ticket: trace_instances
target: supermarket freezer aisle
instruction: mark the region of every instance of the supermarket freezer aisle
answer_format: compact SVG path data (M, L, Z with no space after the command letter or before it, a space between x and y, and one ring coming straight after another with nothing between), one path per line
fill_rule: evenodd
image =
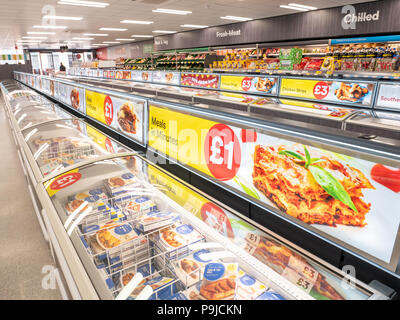
M0 105L0 134L2 138L0 142L0 261L0 299L50 299L62 299L56 284L49 276L49 271L54 265L50 250L43 236L28 192L27 183L22 170L12 135L10 130L2 99Z

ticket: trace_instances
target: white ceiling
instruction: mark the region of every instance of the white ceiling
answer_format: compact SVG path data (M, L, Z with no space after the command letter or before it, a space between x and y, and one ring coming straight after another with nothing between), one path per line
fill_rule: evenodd
M109 3L108 8L95 8L57 4L57 0L0 0L0 49L12 49L17 41L29 31L55 31L56 35L50 36L39 45L33 45L29 48L52 48L52 43L57 49L64 40L70 40L74 37L85 37L83 33L108 33L109 37L97 37L93 40L84 43L68 44L70 48L81 48L86 47L92 43L102 43L102 41L113 41L117 38L130 38L134 34L141 34L154 35L151 30L163 30L182 31L190 29L179 27L183 24L193 24L213 26L230 23L235 21L223 20L219 17L227 15L254 18L262 18L299 12L294 10L280 8L279 5L293 2L323 8L338 6L352 3L367 2L364 0L218 0L94 0ZM56 20L56 24L68 26L67 30L48 30L34 29L32 25L40 25L43 16L42 9L49 5L52 6L57 16L78 16L84 19L80 21L74 21ZM157 8L161 8L193 11L188 15L177 15L157 13L151 11ZM155 21L151 25L123 24L119 22L126 19ZM99 31L100 27L128 28L125 32L106 31ZM144 38L137 38L138 42Z

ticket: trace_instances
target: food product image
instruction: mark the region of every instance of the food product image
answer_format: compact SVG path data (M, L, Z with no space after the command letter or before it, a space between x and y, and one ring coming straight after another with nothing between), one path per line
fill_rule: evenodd
M267 78L263 78L259 77L255 87L257 91L269 92L274 86L275 85L275 81Z
M210 253L210 251L206 249L202 249L195 252L185 257L174 262L174 269L176 273L183 283L187 286L189 286L201 280L202 280L202 276L204 271L204 266L209 262L211 262L211 260L205 258L204 254Z
M100 230L96 232L96 238L99 245L105 250L113 248L131 240L136 239L140 236L133 228L129 223L121 224L123 223L116 223L115 221L111 221L99 227Z
M107 204L106 202L108 197L101 188L97 188L86 191L81 192L69 197L69 200L66 205L67 214L71 214L75 210L85 201L87 201L89 205L94 206L98 210L107 210ZM82 211L82 213L85 208L86 210L86 206Z
M79 109L80 105L80 101L79 92L77 89L72 89L70 95L71 106L75 109Z
M203 279L201 285L200 290L200 294L203 299L210 300L231 300L234 298L238 274L238 263L229 263L211 262L206 265L204 269Z
M362 198L363 196L362 189L375 189L361 171L349 165L344 164L337 160L313 151L309 152L306 147L302 148L295 145L291 148L282 145L272 146L256 145L254 155L253 184L259 190L280 209L287 214L309 224L322 224L332 226L339 224L361 227L365 226L365 216L370 210L371 204L365 203Z
M159 231L159 235L162 247L167 250L180 249L190 244L195 243L204 239L202 235L189 224L180 224L180 225L168 227L163 229Z
M315 292L329 299L336 300L343 300L343 298L327 281L325 277L321 273L315 274L311 274L316 272L312 266L301 256L273 239L249 233L246 237L246 251L247 251L259 260L280 274L282 274L286 269L290 269L296 274L307 279L312 278L314 283L310 293Z
M129 102L125 102L123 106L121 106L121 107L117 114L118 123L121 129L129 133L136 134L137 128L137 124L138 118L137 118L133 104Z
M369 92L368 88L362 87L360 85L356 84L349 85L344 82L341 82L340 87L334 92L336 97L340 100L355 102L359 100Z
M136 176L129 172L128 171L127 173L107 179L105 183L106 187L113 196L115 196L122 193L130 192L134 191L134 188L141 184Z
M138 218L136 224L137 229L142 232L146 232L160 228L172 223L179 219L179 214L169 211L161 211L156 210L156 206L154 210L148 210L146 214L143 215Z

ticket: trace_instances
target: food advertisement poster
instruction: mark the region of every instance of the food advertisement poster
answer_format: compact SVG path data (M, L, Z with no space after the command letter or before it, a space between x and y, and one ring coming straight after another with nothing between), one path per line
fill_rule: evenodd
M189 115L150 104L149 125L149 146L185 164L254 199L281 214L290 216L309 225L312 230L317 230L387 263L390 262L399 227L400 210L393 210L400 206L400 169L329 151L264 134Z
M280 86L280 96L283 96L315 100L366 106L371 106L375 85L374 83L341 81L316 80L293 78L282 78Z
M229 212L210 201L184 185L178 182L167 174L152 166L147 166L147 173L148 179L151 184L159 186L161 191L170 198L216 231L247 251L259 260L304 290L316 299L326 300L327 299L339 300L346 299L365 299L367 297L356 289L349 286L345 288L341 285L341 279L334 277L316 265L307 260L296 252L286 247L276 240Z
M68 85L60 82L59 85L59 95L60 95L59 99L63 102L70 106L74 109L84 114L85 114L85 89Z
M131 71L129 70L118 70L116 71L115 72L115 78L118 79L131 79Z
M379 107L387 108L391 109L400 110L400 85L396 84L392 84L382 83L379 88L378 96L377 97L376 102L376 106Z
M144 142L144 117L145 101L131 98L122 98L109 95L88 90L86 90L86 111L87 115L113 128L127 136L143 144Z
M154 71L152 77L154 83L170 84L179 85L180 81L180 73L178 72L157 71L156 71Z
M345 117L354 111L353 109L347 108L338 107L330 105L294 100L284 99L280 99L280 104L276 104L276 108L295 111L295 112L299 112L302 108L305 112L309 112L315 115L317 115L329 117L341 119Z
M132 80L137 81L152 82L152 76L153 72L147 71L134 70L130 72L132 73L131 74Z
M276 77L237 76L235 75L221 75L221 80L220 89L225 90L243 92L263 94L273 95L277 95L278 78Z
M216 89L219 87L219 75L215 74L210 74L188 73L181 73L181 80L180 82L182 86L188 86L205 88Z

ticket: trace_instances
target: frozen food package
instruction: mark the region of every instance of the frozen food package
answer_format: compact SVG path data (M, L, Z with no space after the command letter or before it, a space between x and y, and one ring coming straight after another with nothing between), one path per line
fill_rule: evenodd
M238 264L236 263L211 262L205 265L204 270L203 277L200 288L200 298L207 300L233 300L235 296L237 282L238 280Z
M180 218L179 214L174 212L168 211L150 211L143 215L138 218L136 228L142 232L146 232L154 230L163 227L172 223L176 221Z
M259 281L252 276L246 273L241 269L239 269L238 279L237 283L236 288L235 300L253 300L267 290L267 287Z
M204 266L212 260L208 259L205 259L204 254L210 253L210 251L206 249L202 249L194 252L191 254L178 260L173 262L174 269L176 274L179 278L186 286L190 286L202 280L202 276L204 271Z
M147 263L136 268L132 267L127 269L123 271L119 279L121 287L123 287L127 285L130 281L137 273L141 273L143 277L143 279L136 288L140 287L143 288L143 284L147 281L150 280L150 275L154 273L155 270L154 265L149 265L151 264Z
M156 276L149 279L137 286L134 291L130 295L129 300L134 299L138 296L145 286L149 286L153 289L154 293L150 296L149 300L169 300L172 296L176 294L177 292L176 284L173 278L161 276L162 275L157 275L156 271Z
M258 300L286 300L284 297L275 291L271 289L262 294L255 299Z
M159 231L159 243L162 249L167 251L171 251L167 256L170 258L177 258L181 254L186 251L188 245L198 242L204 239L203 235L193 228L193 226L189 224L178 224L163 229Z
M92 189L78 193L72 196L68 197L68 201L65 206L66 211L68 215L72 214L84 201L88 202L88 205L93 207L94 210L108 211L112 209L109 207L107 200L108 198L103 189L99 188L94 188L96 189ZM82 213L86 208L86 207L81 210Z
M124 210L126 215L129 217L133 217L139 213L151 212L157 209L157 207L154 201L149 198L145 196L141 196L136 198L135 198L120 205L120 207Z
M112 196L116 196L125 193L135 191L135 188L139 186L140 182L138 178L133 174L131 172L127 172L127 173L113 177L107 179L105 182L106 187Z

